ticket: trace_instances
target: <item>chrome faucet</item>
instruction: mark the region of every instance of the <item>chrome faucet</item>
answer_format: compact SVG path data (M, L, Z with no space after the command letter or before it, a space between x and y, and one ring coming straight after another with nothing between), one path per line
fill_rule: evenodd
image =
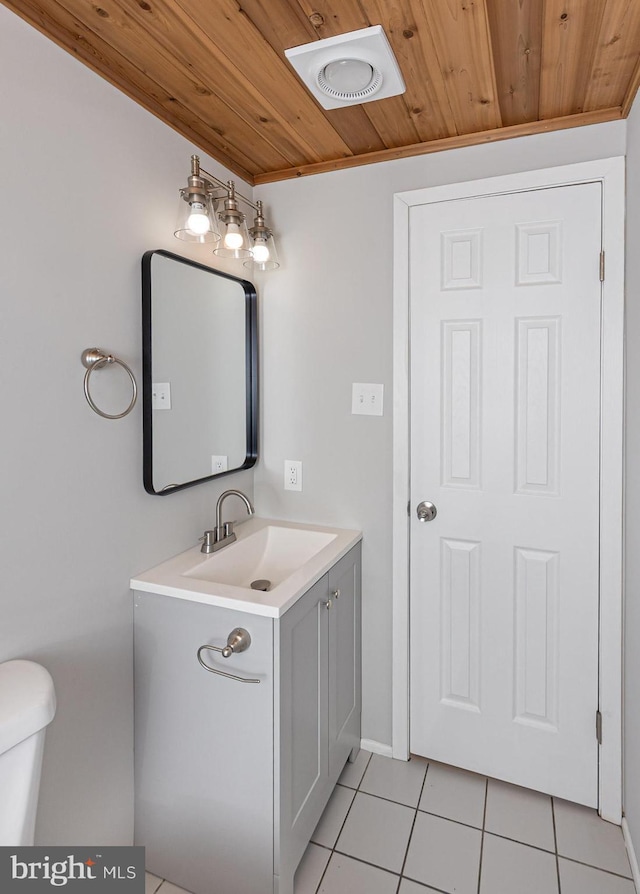
M226 498L230 496L236 496L244 502L249 515L254 514L255 510L250 500L240 491L234 489L230 489L223 492L217 500L216 509L216 524L214 529L205 532L201 549L202 553L212 553L232 543L236 540L236 535L233 530L234 522L222 523L222 507Z

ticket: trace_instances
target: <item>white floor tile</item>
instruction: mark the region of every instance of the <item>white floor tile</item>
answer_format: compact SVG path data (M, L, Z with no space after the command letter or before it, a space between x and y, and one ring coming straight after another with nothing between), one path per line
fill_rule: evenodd
M333 849L355 795L354 789L352 789L337 785L311 838L312 842Z
M440 890L460 894L477 894L481 840L482 834L480 830L424 813L418 813L414 828L403 874L410 878Z
M356 789L358 788L371 757L371 752L361 749L355 761L352 763L347 762L338 781L341 784Z
M485 802L486 778L470 772L435 762L430 762L419 806L420 810L480 828L482 828Z
M403 863L414 817L414 810L358 791L336 846L337 850L385 869L399 873Z
M558 850L559 855L624 876L631 877L630 867L620 827L600 819L594 810L559 799L553 798Z
M635 894L635 886L631 880L622 878L591 867L560 858L559 862L560 880L562 894Z
M316 894L317 889L332 852L311 842L308 846L295 874L294 887L295 894Z
M555 894L559 893L556 859L556 855L485 833L483 846L480 894L547 894Z
M485 824L485 830L517 841L555 852L555 841L551 798L543 794L495 780L490 779L488 785Z
M155 894L162 883L162 879L146 871L145 876L145 894Z
M350 784L337 785L296 873L294 894L495 894L636 894L620 828L600 820L595 811L567 802L451 767L415 757L407 763L361 752L353 765L346 766L341 778ZM190 894L183 889L148 872L145 876L145 894ZM422 787L418 813L414 810ZM557 839L559 860L554 853Z
M320 888L317 894L396 894L398 883L398 876L340 854L334 853L331 859Z
M360 791L386 798L415 808L418 804L427 767L426 759L419 757L414 757L407 761L402 761L374 754L371 759L360 785Z

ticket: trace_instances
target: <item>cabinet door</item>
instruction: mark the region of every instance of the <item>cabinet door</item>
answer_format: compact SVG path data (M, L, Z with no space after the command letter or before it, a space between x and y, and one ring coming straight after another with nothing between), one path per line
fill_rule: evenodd
M327 719L327 690L328 625L331 612L327 610L328 594L328 579L325 575L283 615L279 627L280 691L279 759L280 779L279 794L280 798L279 827L276 837L276 873L284 879L292 876L296 866L305 849L326 801L328 788Z
M234 894L264 894L273 890L273 620L266 618L159 595L137 592L135 604L135 722L136 844L145 846L148 870L195 894L211 894L212 890ZM261 679L259 684L243 683L207 672L197 661L197 651L202 644L224 646L229 633L237 626L249 630L252 640L249 650L224 660L218 653L206 651L203 658L213 667L244 677Z
M361 597L361 552L359 544L339 561L329 572L329 594L332 604L329 617L329 775L332 783L336 781L352 749L360 745L361 665Z

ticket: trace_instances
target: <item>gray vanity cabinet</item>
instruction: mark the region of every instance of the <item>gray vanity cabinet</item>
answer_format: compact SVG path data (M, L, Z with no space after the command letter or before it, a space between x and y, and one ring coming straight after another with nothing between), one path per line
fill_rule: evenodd
M280 768L279 800L280 834L276 837L280 848L277 861L281 884L279 894L289 894L292 877L349 755L358 751L360 741L361 667L360 644L360 547L356 546L344 557L282 617L278 630L281 686L280 719Z
M136 843L145 846L148 870L196 894L293 894L293 875L349 754L360 746L360 547L358 543L278 619L148 592L135 592L135 733ZM235 626L250 631L251 648L228 659L207 651L206 660L214 667L243 677L260 679L260 683L242 683L205 671L195 657L201 644L223 645Z
M361 678L361 633L360 562L353 562L353 557L346 556L330 570L328 577L329 589L332 606L329 612L329 714L328 723L329 745L329 776L334 784L340 774L348 757L354 748L358 750L360 741Z
M270 733L273 721L273 619L151 593L135 592L135 843L146 847L146 864L149 871L195 894L211 894L218 891L239 894L257 894L271 890L264 881L273 874L273 737ZM227 661L211 658L212 665L239 675L262 680L259 684L245 684L206 672L197 662L197 651L203 643L224 645L230 631L239 626L246 628L253 639L249 650Z

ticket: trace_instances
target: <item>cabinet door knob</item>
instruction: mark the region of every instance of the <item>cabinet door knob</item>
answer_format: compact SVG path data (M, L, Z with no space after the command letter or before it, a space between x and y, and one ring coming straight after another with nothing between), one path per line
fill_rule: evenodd
M324 604L326 609L329 610L331 609L332 605L332 600L330 597Z
M337 589L332 592L332 595L336 600L340 598L341 593L341 589Z

